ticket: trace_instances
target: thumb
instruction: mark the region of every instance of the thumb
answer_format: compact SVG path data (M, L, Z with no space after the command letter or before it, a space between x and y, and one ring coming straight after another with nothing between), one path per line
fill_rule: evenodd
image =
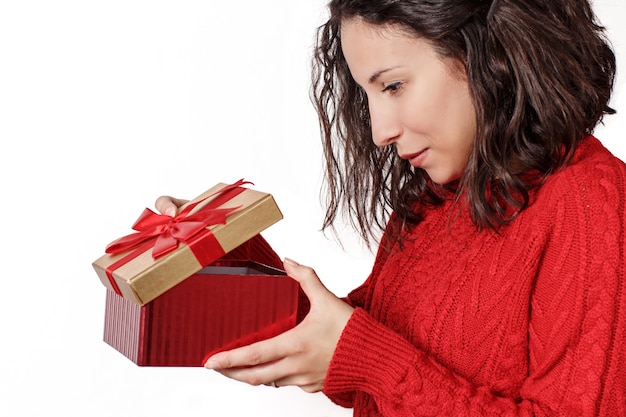
M156 209L162 214L168 215L172 217L176 216L178 208L176 202L174 198L169 196L161 196L156 200L155 205Z
M317 297L321 296L328 292L313 269L309 267L301 265L289 258L285 258L283 263L286 273L293 279L299 283L306 296L312 301Z

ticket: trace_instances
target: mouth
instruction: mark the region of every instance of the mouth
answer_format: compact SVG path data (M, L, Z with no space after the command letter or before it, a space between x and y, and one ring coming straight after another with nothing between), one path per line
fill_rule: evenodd
M410 154L404 154L400 155L400 158L407 160L413 167L417 168L421 167L422 164L426 156L428 149L429 148L426 148L418 152Z

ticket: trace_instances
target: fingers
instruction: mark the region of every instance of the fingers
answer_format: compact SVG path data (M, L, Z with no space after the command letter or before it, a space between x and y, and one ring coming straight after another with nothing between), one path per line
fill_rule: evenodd
M264 385L271 385L273 381L276 386L284 386L288 384L284 383L281 384L280 379L277 375L276 369L271 367L268 365L260 365L255 367L245 368L216 369L217 372L229 378L255 386Z
M294 369L297 369L297 364L293 359L285 358L277 361L251 367L240 368L217 369L216 371L229 378L255 386L263 385L276 387L291 386L297 386L307 392L316 392L323 389L323 383L325 375L317 376L306 374L294 373Z
M269 384L273 381L276 381L288 374L288 370L284 369L280 366L280 362L288 355L283 352L286 343L277 339L281 336L277 337L269 340L258 342L248 346L218 353L209 358L205 364L205 368L214 370L230 378L253 385Z
M174 217L178 213L178 208L187 202L187 200L178 199L170 196L161 196L156 199L155 206L160 213Z
M284 344L280 342L280 335L275 338L259 342L246 346L228 351L218 353L209 358L204 365L206 369L220 370L239 367L249 367L269 363L280 359L286 355L282 347Z
M285 271L288 275L299 283L302 289L309 299L313 302L313 300L329 292L321 282L313 269L309 267L298 264L297 262L288 258L285 258L283 263Z

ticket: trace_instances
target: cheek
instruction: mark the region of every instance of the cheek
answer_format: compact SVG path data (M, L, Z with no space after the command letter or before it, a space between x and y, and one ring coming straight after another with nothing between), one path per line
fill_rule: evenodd
M443 90L439 101L432 107L438 111L438 116L432 118L438 122L439 131L442 135L442 139L446 141L459 158L466 159L470 151L473 144L476 130L475 111L468 91L461 85L456 88L451 88L447 90Z
M403 98L399 111L400 117L405 127L414 132L426 135L433 135L433 130L437 130L441 114L437 107L438 103L434 102L426 97L418 94L413 94L409 97Z
M432 79L427 82L422 82L402 97L402 118L406 125L413 130L419 133L437 136L447 129L450 123L455 123L454 118L454 109L458 100L448 86L439 79Z

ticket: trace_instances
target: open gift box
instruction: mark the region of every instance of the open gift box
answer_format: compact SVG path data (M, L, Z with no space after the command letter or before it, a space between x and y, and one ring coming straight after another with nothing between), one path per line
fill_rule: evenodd
M107 247L107 253L93 262L93 266L107 290L104 340L139 366L202 366L205 358L214 352L247 344L274 336L294 326L296 321L299 286L281 270L282 262L259 233L283 217L271 195L243 187L246 183L242 180L230 185L218 184L181 208L180 213L174 217L160 215L146 209L133 226L136 232L116 240Z
M140 366L202 366L208 357L215 352L245 345L275 336L295 326L298 297L298 284L282 271L253 261L222 260L204 268L144 306L119 296L111 290L107 290L104 341Z
M103 285L120 295L143 306L198 271L244 243L283 217L271 195L244 187L247 182L241 180L233 184L219 184L197 197L181 208L179 214L174 217L155 213L146 208L132 227L135 232L116 240L107 246L106 253L96 260L92 264Z

